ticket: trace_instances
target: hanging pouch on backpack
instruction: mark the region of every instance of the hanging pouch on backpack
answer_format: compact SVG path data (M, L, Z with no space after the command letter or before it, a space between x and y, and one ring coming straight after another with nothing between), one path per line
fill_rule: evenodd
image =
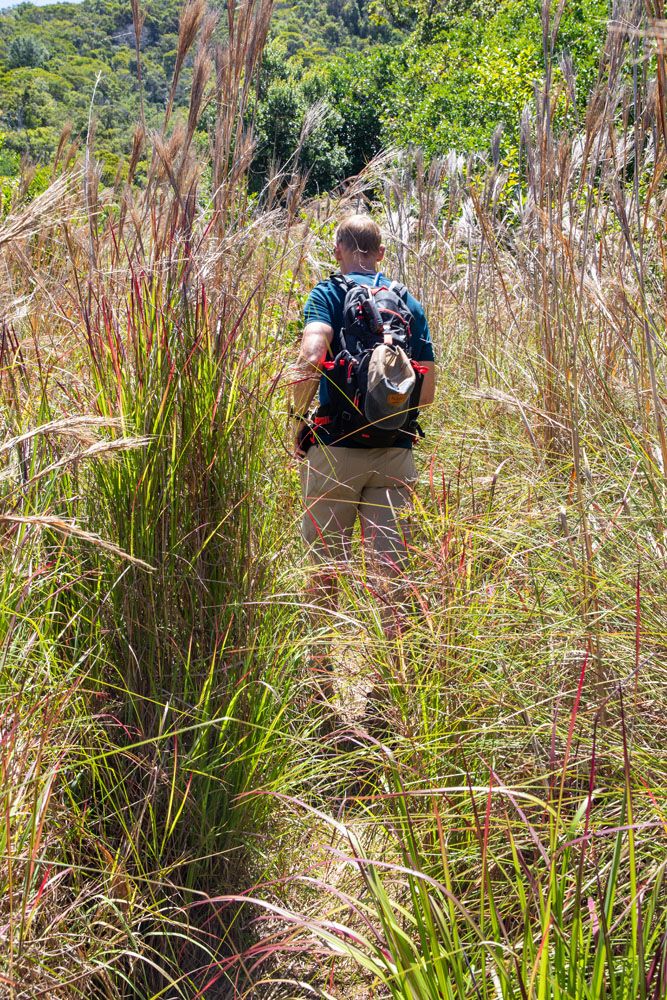
M411 363L404 350L399 346L388 345L383 342L374 348L369 361L367 383L364 406L365 415L370 424L376 425L384 431L400 430L405 424L417 378Z

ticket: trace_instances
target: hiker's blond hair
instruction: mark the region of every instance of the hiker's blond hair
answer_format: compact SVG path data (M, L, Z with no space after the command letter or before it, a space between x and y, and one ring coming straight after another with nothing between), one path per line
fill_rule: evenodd
M335 239L336 245L340 245L348 251L365 255L373 255L378 253L382 244L382 234L379 226L369 215L359 213L345 217L337 227L335 233Z

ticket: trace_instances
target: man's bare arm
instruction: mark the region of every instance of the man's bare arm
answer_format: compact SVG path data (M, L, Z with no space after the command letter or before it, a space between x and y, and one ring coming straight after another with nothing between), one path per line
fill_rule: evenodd
M291 386L292 406L296 414L305 414L310 406L318 387L323 364L333 337L333 328L327 324L320 322L312 322L305 327L297 360L290 368L288 374Z

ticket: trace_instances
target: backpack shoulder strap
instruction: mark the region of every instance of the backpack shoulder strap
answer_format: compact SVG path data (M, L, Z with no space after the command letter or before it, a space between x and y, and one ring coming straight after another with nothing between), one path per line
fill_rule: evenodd
M357 285L339 271L330 274L330 281L345 291L346 293Z
M403 284L397 281L392 281L388 289L396 294L404 301L406 300L408 293L407 287Z

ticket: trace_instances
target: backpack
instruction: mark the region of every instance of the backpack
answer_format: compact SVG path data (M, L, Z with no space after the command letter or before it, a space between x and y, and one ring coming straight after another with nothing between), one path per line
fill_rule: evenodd
M331 431L336 442L366 447L392 447L400 437L424 435L417 421L419 400L424 375L427 369L412 360L411 326L412 316L406 302L407 288L399 283L366 285L357 283L336 272L330 279L346 292L343 307L344 324L340 332L341 349L334 359L323 363L323 374L329 385L330 404L320 407L314 419L315 428L324 427Z

